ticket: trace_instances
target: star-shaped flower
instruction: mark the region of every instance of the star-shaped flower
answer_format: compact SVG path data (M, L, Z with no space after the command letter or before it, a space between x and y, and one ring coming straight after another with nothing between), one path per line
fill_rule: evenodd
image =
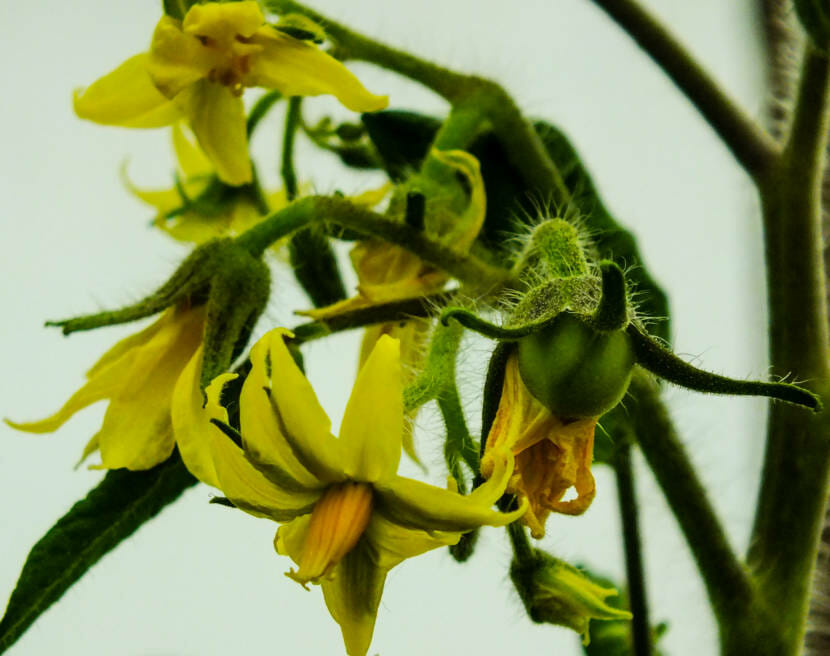
M349 655L364 656L370 644L387 571L407 558L459 541L462 533L484 525L502 526L520 517L526 506L505 515L490 508L502 494L512 471L513 459L508 450L494 458L491 479L468 496L397 475L404 423L399 341L381 336L358 376L342 421L339 438L332 436L330 423L311 386L293 360L284 342L286 331L278 329L264 336L251 351L252 368L242 387L239 404L241 431L239 447L229 436L235 433L227 424L227 413L219 403L223 386L234 374L221 375L208 388L205 415L224 430L211 428L218 485L236 506L254 515L269 518L282 524L274 540L277 552L291 557L298 567L287 575L301 583L320 583L330 613L340 625Z
M268 25L257 2L246 0L239 2L194 4L181 21L166 15L157 23L149 53L137 54L75 96L74 109L80 117L103 124L145 128L166 126L185 116L222 181L235 185L251 182L252 172L249 157L242 92L247 86L277 89L287 96L335 95L346 107L355 111L376 111L387 107L387 97L372 95L348 69L313 44L293 37Z

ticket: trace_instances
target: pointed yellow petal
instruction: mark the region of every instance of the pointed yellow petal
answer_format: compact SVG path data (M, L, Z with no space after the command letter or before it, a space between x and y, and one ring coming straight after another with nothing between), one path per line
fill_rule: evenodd
M222 408L219 416L205 408L200 383L202 352L201 345L194 354L177 381L172 397L171 416L174 435L181 457L188 470L201 481L214 487L219 487L214 466L209 435L212 429L210 418L216 418L227 422L227 413ZM236 378L236 374L224 374L213 381L212 385L222 386L226 381Z
M148 74L160 93L171 100L185 89L208 75L216 63L211 50L207 48L195 36L183 33L181 22L165 15L156 26L146 64Z
M282 434L297 460L320 481L326 483L339 482L346 479L342 465L342 453L340 441L332 436L330 421L320 405L311 385L296 365L283 340L283 331L271 331L264 339L268 339L272 382L271 393L272 407L280 424Z
M377 510L394 522L402 525L427 531L468 531L483 525L498 526L505 525L519 518L527 509L526 500L516 512L500 513L490 509L492 505L503 493L512 470L512 455L506 453L504 458L497 460L494 472L489 481L468 496L463 496L455 492L441 489L409 478L397 477L390 481L374 484L378 498Z
M388 97L371 94L348 69L335 59L312 45L280 33L272 28L265 27L260 29L252 38L253 42L262 46L264 50L252 58L252 68L244 83L248 86L262 86L277 89L287 96L312 96L328 94L336 96L341 103L353 111L370 112L384 109L388 104Z
M276 484L291 489L314 489L323 486L297 459L286 440L266 390L271 385L266 370L266 360L272 340L267 336L258 341L251 350L250 358L252 367L243 385L240 397L240 418L242 438L247 456L258 469ZM283 331L279 331L277 334L281 342Z
M147 54L139 54L127 60L112 72L104 76L82 91L76 91L74 98L74 110L79 117L102 124L141 128L154 128L171 124L181 117L181 112L154 85L147 71Z
M204 80L191 86L176 98L176 102L187 117L201 147L214 166L220 179L231 185L240 185L250 182L252 178L252 170L249 157L244 108L241 98L235 96L223 85Z
M266 478L246 459L242 450L217 428L213 426L211 432L212 451L219 487L228 498L238 507L255 516L265 517L281 522L286 522L310 512L320 495L319 491L298 492L281 489Z
M111 398L98 438L103 467L111 468L147 469L169 457L174 444L171 419L172 394L182 372L201 344L204 315L203 308L183 310L175 310L170 321L164 324L146 344L133 350L135 355L128 368L119 368L124 381L117 394Z
M179 192L176 188L160 189L142 189L134 184L130 179L127 170L127 162L125 161L120 168L120 175L122 183L133 196L152 207L162 216L171 211L181 206L183 201Z
M289 556L299 567L305 545L311 519L311 512L297 517L279 528L275 536L274 545L278 554Z
M416 556L436 548L456 544L462 535L458 532L426 531L408 528L392 522L385 518L379 513L374 513L365 534L366 539L372 544L376 563L381 568L389 570L408 558Z
M213 174L213 167L210 161L197 144L194 136L190 139L179 122L172 126L172 141L179 169L185 179L206 176Z
M340 626L348 656L365 656L371 643L377 612L382 594L387 572L376 565L371 545L363 538L340 562L334 569L331 577L323 580L321 584L326 604L332 616Z
M147 343L174 318L174 310L170 309L162 314L159 319L142 330L119 341L104 354L86 373L87 378L91 378L96 375L106 367L126 354L133 349L141 346Z
M404 429L402 375L400 363L400 342L384 334L379 339L367 361L360 371L344 413L340 434L344 469L350 479L369 482L390 478L396 474L401 454L401 442Z

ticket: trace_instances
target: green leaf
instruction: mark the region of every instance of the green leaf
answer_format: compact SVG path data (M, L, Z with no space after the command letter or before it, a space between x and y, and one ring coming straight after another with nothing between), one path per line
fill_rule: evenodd
M32 549L27 558L0 624L0 653L5 652L29 627L46 610L72 585L103 556L129 536L166 506L176 500L183 491L198 481L187 471L177 452L164 463L148 471L110 470L99 485L68 511Z

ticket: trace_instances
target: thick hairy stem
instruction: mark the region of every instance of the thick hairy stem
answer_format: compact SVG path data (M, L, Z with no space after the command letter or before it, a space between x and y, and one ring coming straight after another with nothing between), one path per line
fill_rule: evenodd
M634 473L631 457L631 441L625 440L616 450L614 461L620 513L622 523L629 604L632 615L632 636L633 656L651 656L653 650L644 571Z
M775 375L794 375L826 399L828 392L828 334L822 249L820 195L828 121L828 86L830 74L829 60L808 46L805 53L790 135L782 157L760 186L764 218L770 322L770 361ZM830 414L826 411L816 415L774 403L770 408L765 460L748 560L768 600L776 600L786 631L787 653L797 653L803 638L811 581L826 502L830 467Z
M422 232L402 223L398 223L344 198L320 196L310 196L298 200L286 207L270 215L237 238L237 243L246 248L255 256L259 256L274 242L316 222L325 221L370 237L378 237L413 252L426 262L446 271L456 278L472 285L481 290L493 291L511 283L508 271L488 264L470 255L462 253L432 240Z
M745 114L670 32L633 0L594 0L609 16L617 22L664 71L700 112L748 174L757 180L776 159L777 149L775 142L752 121Z

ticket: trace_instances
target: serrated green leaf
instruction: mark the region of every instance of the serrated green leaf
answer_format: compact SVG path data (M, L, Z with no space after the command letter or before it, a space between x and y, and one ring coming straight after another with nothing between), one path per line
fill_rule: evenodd
M86 498L76 503L34 546L28 556L0 624L0 653L6 652L39 616L55 602L100 559L165 507L177 499L183 491L197 482L176 454L164 463L148 471L110 470L98 486L89 493Z

